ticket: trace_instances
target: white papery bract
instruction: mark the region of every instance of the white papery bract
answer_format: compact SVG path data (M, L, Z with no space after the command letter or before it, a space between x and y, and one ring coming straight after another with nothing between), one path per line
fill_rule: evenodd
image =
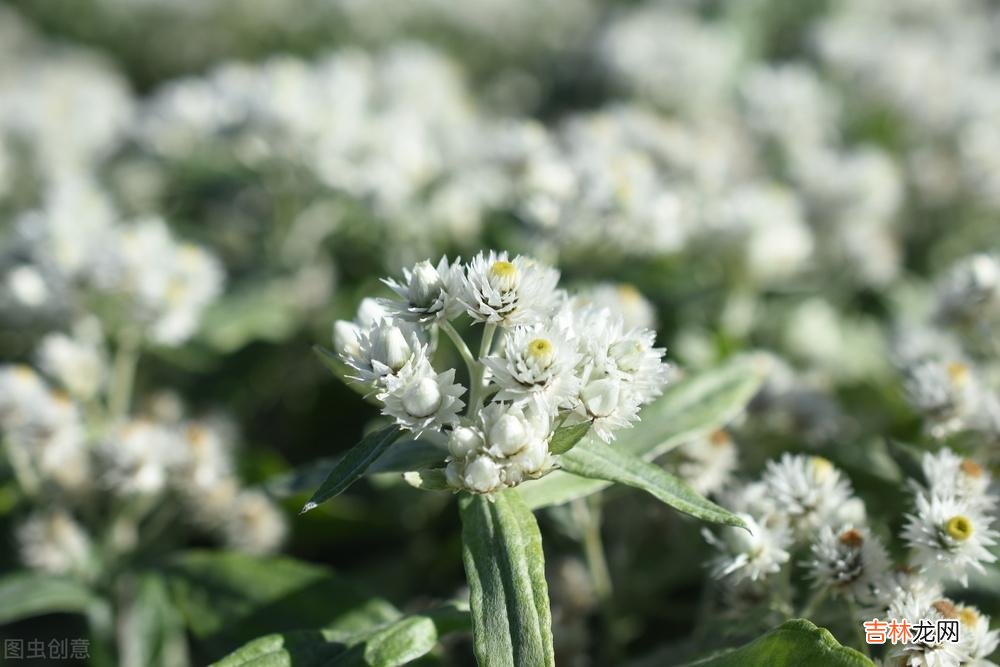
M427 358L419 355L414 361L403 366L399 372L387 378L383 390L375 395L383 404L383 414L394 418L400 427L413 431L418 435L427 430L438 430L457 421L459 413L466 404L458 397L465 393L465 387L454 382L455 368L436 374Z
M927 492L937 497L953 497L969 504L973 507L983 511L988 510L996 504L996 498L988 493L992 475L987 470L971 459L958 456L950 449L944 448L935 453L924 453L921 465L927 484Z
M47 334L40 343L38 354L39 366L50 376L54 378L72 395L84 401L92 399L101 391L106 381L107 369L107 361L100 324L95 318L88 318L76 324L72 336L60 333Z
M721 529L718 536L707 529L701 530L705 540L719 552L710 562L710 568L713 576L735 585L749 581L756 582L778 572L790 557L787 549L790 545L790 539L786 529L780 525L772 526L759 522L749 514L737 514L746 523L747 529L727 526Z
M621 316L583 301L575 301L556 286L559 272L533 259L491 251L480 253L467 263L442 258L436 266L425 260L403 271L403 280L384 280L399 299L362 300L355 321L338 320L333 326L333 346L349 368L346 377L362 382L397 426L416 433L441 432L450 449L445 472L447 483L456 490L489 494L545 474L556 465L548 444L557 426L589 422L599 436L610 442L614 431L637 422L639 409L660 394L670 371L662 359L665 350L654 347L655 333L641 327L625 330ZM449 338L465 363L471 381L469 390L456 381L456 368L437 372L432 361L439 343ZM475 324L483 324L478 356L474 355L452 322L467 313Z
M821 457L785 454L777 461L768 462L763 478L778 510L787 516L795 531L800 535L825 525L837 522L838 511L851 498L851 488L840 472L827 460Z
M532 399L539 401L554 414L558 409L572 407L579 388L579 378L575 375L580 359L577 342L573 338L573 331L567 327L560 326L558 319L555 324L541 323L530 325L519 325L504 333L498 354L485 357L482 362L492 371L492 379L500 388L496 396L498 400L517 400Z
M967 586L969 571L985 572L984 564L996 562L996 558L989 548L997 542L998 532L991 527L992 519L967 501L951 497L916 493L914 513L908 515L902 536L912 550L912 562L930 577L944 581L958 581Z
M557 304L559 297L556 287L559 277L558 271L525 256L519 256L509 259L506 252L489 251L475 256L465 266L464 272L457 272L455 294L473 320L508 327L521 323L529 323L549 315Z
M35 512L22 522L16 529L17 545L21 560L25 565L54 574L86 574L92 555L93 546L90 537L83 528L67 511L57 510Z
M461 265L450 266L447 258L443 257L436 266L426 260L418 263L410 269L403 269L403 280L385 279L384 281L402 300L384 300L380 301L386 312L401 319L422 322L426 322L441 318L450 319L456 315L461 306L453 292L460 285L459 278L453 274L461 272Z
M959 642L943 641L932 644L903 644L890 650L884 664L893 667L955 667L970 663L975 646L972 633L959 631ZM928 601L926 597L905 593L892 602L887 612L888 618L905 619L925 619L933 623L940 619L959 619L958 607L950 600L944 597Z
M870 602L877 596L882 579L889 568L889 559L885 548L879 539L866 528L849 526L835 531L831 526L822 526L812 546L812 560L808 562L815 585L819 587L829 586L836 594L864 603Z

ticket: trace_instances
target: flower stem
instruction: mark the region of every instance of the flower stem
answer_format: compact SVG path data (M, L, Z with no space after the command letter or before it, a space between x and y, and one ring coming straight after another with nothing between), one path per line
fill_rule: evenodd
M582 530L582 536L585 560L593 583L596 595L602 607L607 605L613 592L611 577L605 556L600 530L600 508L594 503L588 503L587 499L579 499L574 501L574 512Z
M130 329L125 329L119 335L108 399L108 405L109 415L112 420L116 421L124 417L129 411L139 351L140 338L137 331Z
M807 601L799 613L798 616L802 618L808 618L813 614L821 602L825 599L829 589L828 587L824 586L813 593Z

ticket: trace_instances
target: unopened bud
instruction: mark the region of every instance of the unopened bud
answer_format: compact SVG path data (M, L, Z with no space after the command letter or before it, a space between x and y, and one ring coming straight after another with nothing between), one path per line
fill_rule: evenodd
M459 426L455 428L451 433L449 437L448 444L449 451L454 458L464 459L471 455L483 445L483 439L477 430L472 428Z
M402 400L404 409L411 415L418 418L430 416L438 410L441 404L441 393L435 379L431 377L423 377L406 390Z
M466 487L481 493L487 493L494 490L500 486L500 479L501 471L499 465L487 456L480 456L471 461L465 468L464 479Z
M605 378L589 383L580 394L589 413L595 417L606 417L612 414L618 406L620 397L620 382L611 378Z
M508 414L501 417L491 428L488 435L491 448L495 447L505 456L513 455L523 448L527 440L527 430L523 420L513 415Z
M429 307L439 296L442 289L441 278L437 270L430 262L425 260L415 265L411 277L408 290L408 296L412 305L420 307Z

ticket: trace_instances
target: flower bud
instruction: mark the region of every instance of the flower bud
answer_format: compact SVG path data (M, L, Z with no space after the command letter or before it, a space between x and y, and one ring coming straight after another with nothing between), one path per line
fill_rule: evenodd
M356 320L362 328L367 328L374 325L386 316L385 309L373 298L368 297L361 300L358 308Z
M619 368L624 371L633 372L639 370L643 355L643 347L639 341L626 339L618 342L611 346L609 351L611 356L616 362Z
M447 484L454 488L461 488L464 486L463 482L464 462L453 460L448 463L445 469L445 475Z
M335 351L342 357L357 357L360 353L358 344L360 333L360 328L352 322L344 320L339 320L334 323L333 332L333 343Z
M501 292L509 292L515 289L518 283L518 271L514 264L508 261L496 261L491 266L489 270L489 281L491 286Z
M533 440L516 455L510 461L511 466L516 468L524 475L531 476L541 472L547 461L548 448L547 443L543 440Z
M407 389L402 399L403 407L410 415L420 418L432 415L439 409L442 399L440 390L436 381L433 377L425 377L420 379Z
M468 457L478 450L483 444L483 439L478 430L467 427L456 427L451 433L449 437L448 444L449 451L452 456L459 459L464 459Z
M402 331L397 326L385 325L378 330L374 357L385 364L394 372L398 372L412 356L412 352Z
M581 391L581 397L589 413L595 417L606 417L612 414L618 406L620 397L620 383L612 378L604 378L590 383Z
M431 305L440 295L442 288L441 277L435 267L429 261L425 260L414 265L408 288L408 294L411 304L415 306L425 308Z
M495 424L491 427L488 435L490 444L505 456L513 455L523 448L527 442L528 434L526 426L522 419L514 415L508 414L499 418Z
M480 493L487 493L494 490L500 486L500 477L501 471L499 465L487 456L479 456L466 465L464 476L465 486Z

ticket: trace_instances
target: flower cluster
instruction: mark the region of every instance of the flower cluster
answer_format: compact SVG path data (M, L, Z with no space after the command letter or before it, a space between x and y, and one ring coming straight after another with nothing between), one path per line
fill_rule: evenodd
M444 433L450 454L446 474L452 487L485 494L543 475L555 465L548 444L556 428L587 422L598 436L609 442L616 431L636 423L640 408L661 393L669 368L662 360L663 350L654 346L654 332L642 327L626 327L622 316L585 300L575 300L558 287L559 272L533 259L490 251L478 254L467 262L423 261L404 271L402 278L385 280L396 298L362 301L355 322L339 321L334 325L334 345L354 381L361 383L399 427L420 434L430 431ZM455 367L438 373L431 362L440 333L446 334L468 366L469 388L457 383ZM452 323L464 315L483 330L478 355L474 356Z
M848 602L853 624L872 617L919 619L960 618L963 638L961 643L906 644L890 652L888 665L960 665L986 659L998 645L998 632L989 630L989 620L973 607L960 605L944 596L944 585L956 582L967 586L969 572L980 572L997 558L989 551L1000 535L993 527L991 515L996 505L996 496L990 492L990 474L978 464L945 448L935 453L925 453L921 462L923 480L909 480L915 499L900 536L910 552L907 561L896 569L881 536L884 526L871 520L861 499L855 496L844 474L823 457L787 454L767 464L762 479L720 492L720 497L743 516L751 530L725 528L716 534L705 529L705 539L716 551L709 569L725 586L732 604L774 594L773 585L782 572L789 577L795 554L801 554L801 563L816 591L803 613L811 613L824 596L831 594Z

